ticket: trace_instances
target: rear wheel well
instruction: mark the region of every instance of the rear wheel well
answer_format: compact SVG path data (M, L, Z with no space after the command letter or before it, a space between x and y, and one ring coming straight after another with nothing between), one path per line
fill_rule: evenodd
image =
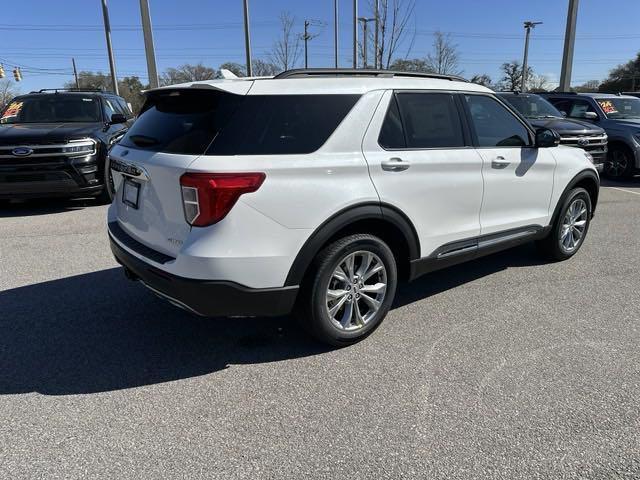
M384 241L389 247L393 253L398 267L398 280L407 280L409 277L410 265L410 250L408 242L402 230L391 222L381 218L366 218L351 223L333 233L324 243L317 252L321 251L328 246L341 238L358 233L374 235ZM312 262L305 273L306 278L313 269L314 263Z

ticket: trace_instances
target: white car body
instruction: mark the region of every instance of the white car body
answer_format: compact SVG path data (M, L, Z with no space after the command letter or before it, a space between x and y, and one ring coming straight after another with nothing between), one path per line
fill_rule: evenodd
M394 91L429 92L463 92L494 97L489 89L467 82L436 78L346 76L334 78L294 78L216 80L170 87L181 89L219 90L235 95L275 95L356 94L362 96L322 146L312 153L284 155L242 155L172 154L116 145L110 152L111 163L137 167L139 174L129 175L113 170L117 193L108 213L112 249L122 263L153 290L181 306L201 314L261 315L286 313L292 307L302 276L311 262L300 257L313 255L314 239L323 238L322 229L355 208L364 212L352 219L353 223L369 217L365 211L382 211L380 221L393 210L416 234L409 242L407 268L410 278L439 267L438 262L458 250L443 251L443 246L460 244L461 253L470 247L463 244L474 238L473 249L484 241L500 244L502 231L506 246L519 238L532 239L551 225L556 208L571 182L591 183L597 201L598 173L581 150L564 147L480 148L475 146L387 151L377 142ZM192 227L185 219L179 178L186 172L262 172L267 176L258 190L242 195L221 222L205 227ZM139 269L154 271L157 277L176 278L183 281L222 282L249 295L240 298L241 305L228 308L223 298L208 298L211 309L202 309L165 285L157 285ZM263 308L261 300L252 306L250 293L277 292L285 290L287 298L278 309ZM123 175L132 177L140 184L138 209L122 202ZM381 165L398 156L411 167L403 171L384 170ZM344 228L351 221L346 216L343 224L331 228ZM135 265L127 264L123 257L135 259ZM440 261L442 267L459 261ZM148 255L149 250L161 255Z

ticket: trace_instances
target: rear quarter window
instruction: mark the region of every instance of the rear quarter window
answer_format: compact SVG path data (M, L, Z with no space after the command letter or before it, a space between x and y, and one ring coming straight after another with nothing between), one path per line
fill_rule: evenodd
M287 154L307 154L316 151L323 145L360 98L360 95L320 95L247 95L229 123L221 131L212 144L207 153L213 155L264 155Z
M152 94L146 101L138 118L119 144L129 147L178 154L203 154L220 131L229 121L239 104L243 101L244 97L217 91L187 90L161 90Z

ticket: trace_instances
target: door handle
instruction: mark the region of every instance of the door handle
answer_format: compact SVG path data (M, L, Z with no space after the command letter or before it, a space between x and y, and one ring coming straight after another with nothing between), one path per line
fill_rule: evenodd
M492 160L492 168L496 168L499 169L507 167L511 162L507 160L502 156L498 156Z
M410 162L404 161L400 158L395 157L381 162L381 166L384 171L397 172L407 170L410 166Z

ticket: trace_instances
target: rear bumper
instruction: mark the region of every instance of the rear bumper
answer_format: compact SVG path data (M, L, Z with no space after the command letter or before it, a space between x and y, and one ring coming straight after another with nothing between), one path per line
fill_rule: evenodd
M111 249L116 259L127 271L129 277L140 281L152 291L174 304L199 315L212 317L219 316L273 316L286 315L292 311L298 292L299 286L262 289L249 288L233 282L198 280L180 277L159 269L129 253L116 242L110 232L110 241Z

